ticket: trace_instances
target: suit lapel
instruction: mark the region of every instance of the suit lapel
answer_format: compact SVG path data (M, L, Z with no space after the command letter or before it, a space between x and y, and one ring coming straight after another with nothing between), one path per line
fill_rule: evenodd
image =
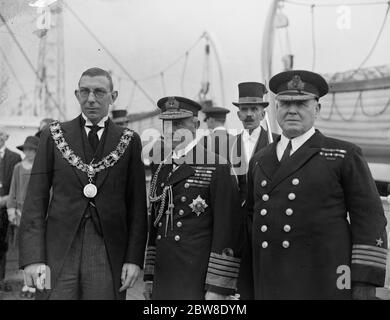
M278 141L274 141L273 143L267 146L266 146L261 155L258 162L255 165L260 167L265 174L268 178L268 179L272 180L274 176L280 165L278 159L277 160L276 148Z
M252 156L263 148L267 146L269 144L268 137L268 131L263 128L262 127L260 135L255 146L254 150L252 154Z
M121 135L122 133L111 120L111 119L108 120L107 129L106 127L107 132L105 138L103 149L102 158L106 156L115 149L120 140ZM109 169L107 168L97 173L96 184L97 188L99 188L104 181L107 176Z
M270 191L277 185L286 178L292 174L300 168L315 155L320 151L320 147L323 135L317 131L312 137L308 140L288 159L284 163L280 165L278 169L273 176L269 186ZM273 154L279 164L279 162L276 157L276 141L272 144L273 146Z
M169 177L167 185L173 185L193 175L195 171L191 166L185 163L184 163L178 167L172 174L170 178Z
M173 185L191 176L195 173L195 170L190 165L196 163L196 149L201 147L206 154L205 150L202 146L196 145L185 155L178 161L177 162L181 164L175 169L169 178L167 182L168 185Z
M239 156L241 160L240 162L241 164L243 160L245 164L248 165L249 161L246 156L246 152L245 150L246 146L244 144L243 137L243 133L240 133L237 137L237 141L236 139L237 145L237 152L238 158Z
M3 186L7 183L5 183L7 180L7 176L6 176L8 171L9 155L10 157L8 148L5 148L4 153L3 159L0 159L3 163L2 167L2 171L3 181L0 181L3 185ZM4 193L4 189L2 189L2 194Z
M4 172L6 171L6 167L8 163L9 155L9 153L8 148L5 148L4 151L4 155L2 160L0 160L4 162L3 163Z
M93 157L93 151L88 140L87 134L84 127L81 129L82 141L82 146L84 153L85 163L89 163L92 161Z
M245 150L246 146L244 145L243 138L243 133L240 133L237 137L236 141L238 145L238 151L241 155L247 165L253 156L253 155L269 144L267 131L262 127L261 126L261 131L251 155L250 154L250 159L247 159L246 158L246 154Z
M81 115L69 122L62 125L62 129L64 134L65 141L69 144L70 149L74 151L75 155L79 156L85 164L86 161L83 147L82 136L86 132L81 131L83 130L80 123L80 119ZM75 172L82 186L85 186L88 182L87 174L76 168L71 166Z

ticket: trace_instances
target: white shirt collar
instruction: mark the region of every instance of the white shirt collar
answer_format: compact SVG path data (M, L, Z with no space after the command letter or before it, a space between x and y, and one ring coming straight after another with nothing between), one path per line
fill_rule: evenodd
M3 158L5 154L6 145L4 143L4 146L0 148L0 157Z
M96 125L99 127L105 128L103 127L105 127L105 123L108 119L108 115L104 117L99 121L100 122ZM92 126L93 124L82 112L81 114L82 116L85 121L85 126Z
M255 129L253 130L251 134L249 134L249 130L243 129L242 136L245 141L252 140L257 141L257 140L259 137L260 136L262 127L260 125Z
M292 139L291 140L292 149L291 154L292 154L302 146L307 140L311 138L311 136L315 134L315 130L313 126L312 128L308 130L308 131L301 135ZM290 139L288 139L283 133L279 142L280 146L280 149L284 151Z
M213 133L218 130L222 130L227 131L227 129L223 126L219 126L215 128L212 130L212 134Z

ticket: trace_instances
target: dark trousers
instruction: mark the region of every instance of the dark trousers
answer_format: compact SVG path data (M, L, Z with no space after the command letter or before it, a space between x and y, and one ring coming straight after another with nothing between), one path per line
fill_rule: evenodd
M1 252L0 255L0 281L4 280L5 276L6 268L6 252Z
M252 262L252 256L251 233L252 235L251 228L250 218L245 213L244 237L240 270L237 285L237 290L240 295L240 300L254 300L254 284Z
M7 211L2 208L0 210L0 281L4 279L5 278L6 266L6 256L8 248L7 236L8 232L8 218Z
M90 218L83 221L66 258L63 267L57 280L49 295L49 299L54 300L111 300L115 299L113 279L112 274L103 238L96 232L94 225Z

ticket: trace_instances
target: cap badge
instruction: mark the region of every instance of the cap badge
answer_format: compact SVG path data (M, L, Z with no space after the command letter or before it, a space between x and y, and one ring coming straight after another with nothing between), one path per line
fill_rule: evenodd
M305 85L303 81L301 79L299 75L294 75L296 76L293 76L292 80L287 83L287 86L289 90L296 90L300 91L304 89Z
M179 103L174 97L169 97L166 103L165 102L165 106L167 110L170 109L179 109L180 104Z

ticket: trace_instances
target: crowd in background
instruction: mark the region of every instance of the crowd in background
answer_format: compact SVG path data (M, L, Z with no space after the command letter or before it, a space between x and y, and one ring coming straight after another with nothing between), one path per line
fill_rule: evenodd
M45 128L54 119L46 118L41 121L37 133L33 136L27 136L23 144L16 147L24 154L23 161L19 154L8 149L6 143L9 137L6 128L0 128L0 224L0 291L5 292L9 292L13 290L12 286L5 280L6 276L7 253L9 246L17 248L18 230L23 210L23 206L33 164L38 146L41 133ZM28 287L24 281L20 294L21 298L34 298L36 288Z

